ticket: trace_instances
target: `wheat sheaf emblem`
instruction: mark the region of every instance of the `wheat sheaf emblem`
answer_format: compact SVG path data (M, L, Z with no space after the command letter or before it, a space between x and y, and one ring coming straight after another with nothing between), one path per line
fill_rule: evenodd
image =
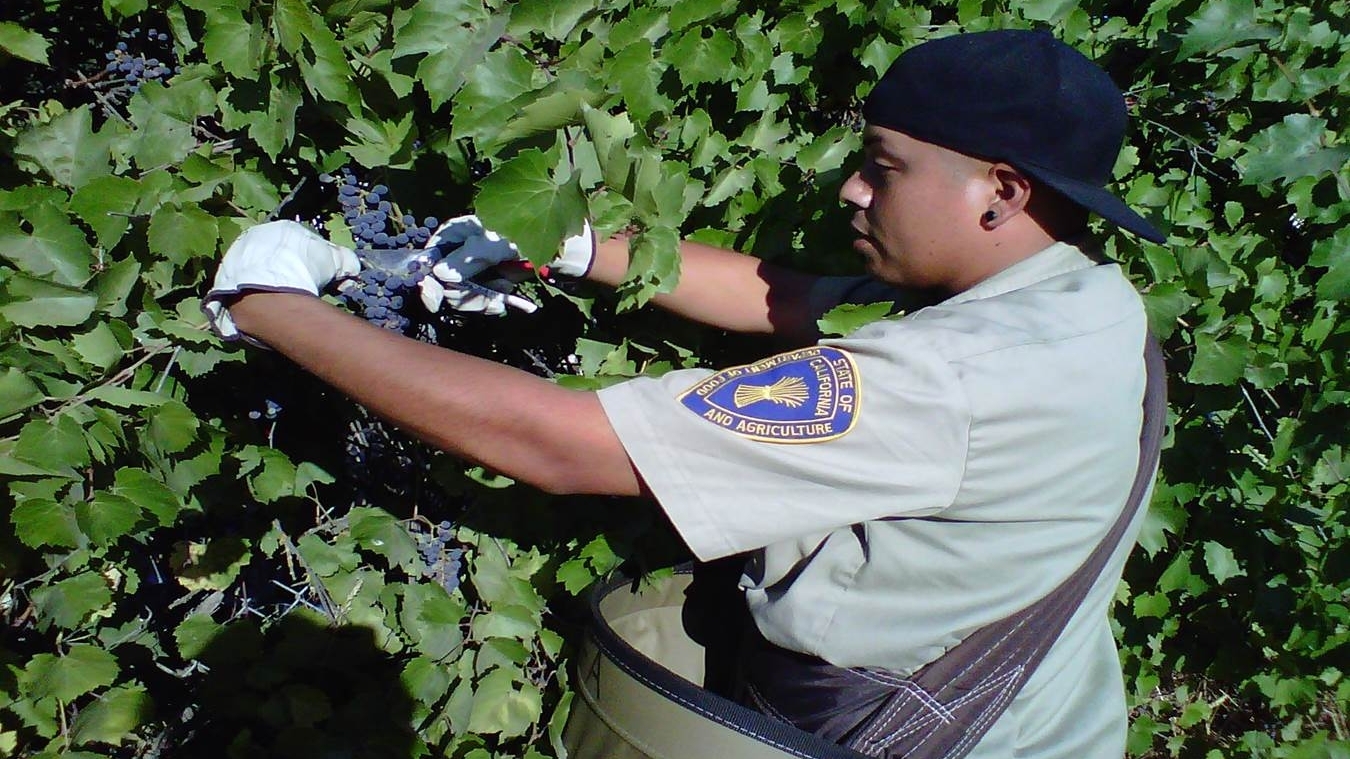
M742 385L735 390L733 398L737 409L762 401L768 401L791 408L801 407L809 398L809 392L803 379L795 376L784 377L769 385Z

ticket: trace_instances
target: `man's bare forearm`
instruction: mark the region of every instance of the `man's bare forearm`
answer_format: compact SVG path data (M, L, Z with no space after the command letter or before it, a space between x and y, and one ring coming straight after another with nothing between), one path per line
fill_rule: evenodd
M548 491L635 495L642 491L638 478L595 393L572 391L517 369L413 340L370 325L309 295L257 292L244 295L229 310L240 330L259 339L392 423L440 448Z
M681 276L675 291L654 297L654 304L692 320L735 332L773 334L790 339L807 340L816 337L816 328L808 299L811 288L817 277L768 264L754 257L696 242L681 242ZM588 279L615 287L624 280L629 262L627 238L619 236L600 243Z

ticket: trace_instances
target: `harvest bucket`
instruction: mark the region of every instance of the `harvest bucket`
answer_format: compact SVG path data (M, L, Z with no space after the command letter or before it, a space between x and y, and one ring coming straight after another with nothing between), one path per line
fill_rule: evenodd
M709 650L688 632L698 624L686 606L693 581L693 570L683 566L670 577L639 585L624 577L597 585L590 596L591 628L577 659L574 687L576 695L564 734L569 759L789 759L859 759L862 755L770 718L702 687Z

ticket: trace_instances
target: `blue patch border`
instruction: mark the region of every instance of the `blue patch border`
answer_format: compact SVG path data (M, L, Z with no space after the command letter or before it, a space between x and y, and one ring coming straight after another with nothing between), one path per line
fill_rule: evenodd
M680 403L707 421L742 437L762 442L789 444L819 443L839 438L851 431L858 420L862 397L861 383L855 362L849 352L830 346L813 346L771 356L754 363L721 370L694 385L676 398ZM715 400L755 382L773 381L796 377L813 389L815 402L802 404L799 409L775 403L750 405L761 406L773 415L756 415ZM822 390L828 386L828 398Z

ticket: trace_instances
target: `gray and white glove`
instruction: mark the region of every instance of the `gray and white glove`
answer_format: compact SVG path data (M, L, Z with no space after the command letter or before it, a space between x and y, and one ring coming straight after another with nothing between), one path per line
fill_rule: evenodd
M507 305L532 312L536 307L532 302L509 293L514 284L508 279L499 277L482 284L469 281L487 270L507 263L524 261L515 244L483 226L475 215L465 215L448 220L435 231L424 247L455 246L432 270L432 275L423 279L420 287L422 301L429 311L437 312L444 303L456 310L500 314L505 312ZM595 238L589 223L584 221L582 232L563 241L561 253L546 266L545 276L551 271L567 276L579 277L588 274L595 257Z
M213 331L223 339L234 340L243 337L229 315L226 302L241 293L249 290L304 293L316 296L335 279L355 276L362 266L354 251L331 243L306 226L295 221L273 221L245 230L230 246L222 259L211 287L204 299L203 310Z
M439 279L434 268L432 273L424 277L418 284L421 303L432 313L439 311L443 304L454 310L466 313L482 313L486 315L504 315L510 306L526 313L533 313L539 307L533 301L511 293L515 283L505 278L495 278L481 283L477 281L457 282Z

